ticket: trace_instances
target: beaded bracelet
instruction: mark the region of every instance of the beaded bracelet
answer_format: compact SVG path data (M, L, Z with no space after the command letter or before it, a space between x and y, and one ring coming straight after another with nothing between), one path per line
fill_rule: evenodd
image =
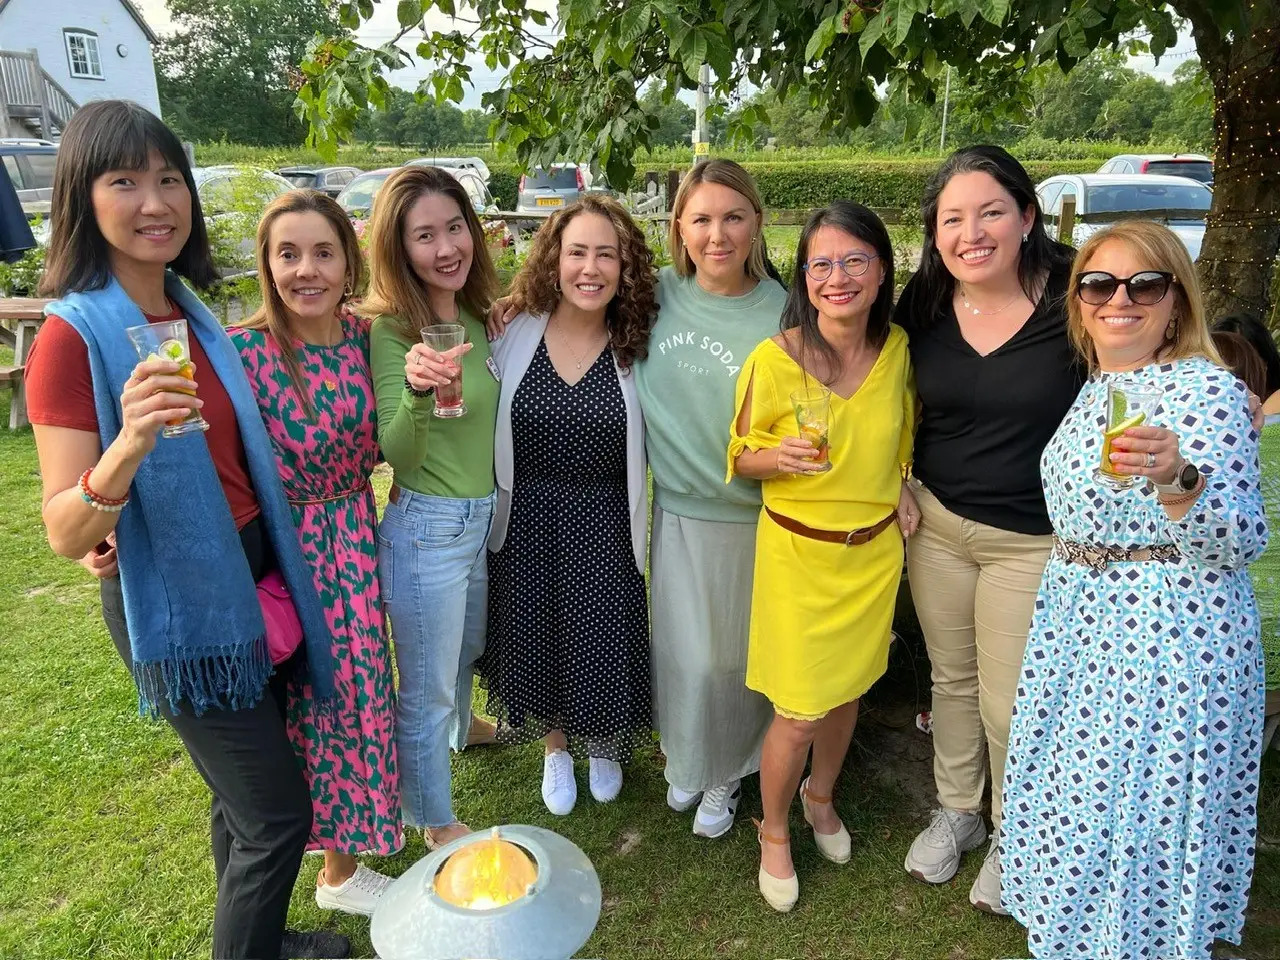
M430 387L424 391L415 389L411 384L407 376L404 379L404 387L412 396L419 398L424 398L432 396L434 392L434 387Z
M93 491L89 484L89 478L93 468L88 468L80 477L78 485L82 499L93 508L103 512L112 513L119 513L129 501L129 497L119 498L111 498L103 496Z

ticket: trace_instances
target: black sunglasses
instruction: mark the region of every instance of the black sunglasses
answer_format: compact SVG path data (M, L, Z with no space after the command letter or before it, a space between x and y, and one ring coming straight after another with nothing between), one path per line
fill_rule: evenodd
M1177 278L1173 273L1158 271L1143 271L1126 278L1118 278L1109 273L1100 271L1091 271L1078 276L1076 294L1084 302L1093 305L1101 305L1110 301L1119 287L1124 286L1131 302L1141 305L1153 305L1162 301Z

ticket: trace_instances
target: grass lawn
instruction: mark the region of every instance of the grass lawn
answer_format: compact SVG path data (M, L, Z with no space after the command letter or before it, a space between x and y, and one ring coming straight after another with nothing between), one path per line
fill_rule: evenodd
M77 566L52 556L42 536L34 445L30 431L0 431L0 623L0 957L26 960L207 958L214 890L207 824L208 795L169 728L137 718L134 692L98 616L95 585ZM755 782L748 783L740 823L726 839L710 842L692 837L689 817L666 810L660 757L653 748L635 758L619 801L604 807L593 802L581 775L578 809L568 819L550 817L540 801L541 747L471 750L454 763L459 814L475 827L504 822L535 824L560 831L585 849L601 875L605 904L596 933L581 954L598 957L704 957L981 958L1026 956L1025 938L1015 921L979 915L966 902L979 862L971 855L953 883L932 888L907 878L900 862L928 807L929 741L910 726L912 660L896 655L895 689L873 694L840 785L840 811L855 838L852 862L840 868L819 859L795 805L792 826L802 891L799 907L787 917L772 913L756 892L757 846L747 815L760 812ZM1250 958L1280 958L1280 754L1272 752L1264 768L1262 832L1273 840L1259 853L1251 917L1242 954ZM372 956L365 920L319 911L310 894L320 859L306 859L289 918L295 928L330 927L350 935L358 956ZM425 853L420 838L411 838L403 854L374 866L398 875ZM8 396L0 397L0 419L7 423Z

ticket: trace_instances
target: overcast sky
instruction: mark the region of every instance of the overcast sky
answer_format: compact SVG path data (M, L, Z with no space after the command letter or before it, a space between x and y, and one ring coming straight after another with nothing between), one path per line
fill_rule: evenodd
M1131 65L1136 69L1147 72L1165 81L1170 81L1176 67L1195 54L1194 43L1189 31L1179 35L1178 44L1166 53L1156 65L1150 56L1131 59ZM357 31L357 35L364 43L377 44L390 40L398 30L395 3L391 0L382 0L375 4L375 16ZM480 95L499 86L503 75L488 70L482 61L473 62L473 86L465 88L463 107L480 107ZM133 0L153 30L162 36L173 29L163 0ZM419 67L393 73L391 81L410 90L427 71ZM433 11L428 21L430 27L444 27L448 19ZM533 0L533 5L551 11L555 8L555 0ZM551 24L544 28L534 28L535 32L552 37ZM410 49L417 44L413 41L402 45Z

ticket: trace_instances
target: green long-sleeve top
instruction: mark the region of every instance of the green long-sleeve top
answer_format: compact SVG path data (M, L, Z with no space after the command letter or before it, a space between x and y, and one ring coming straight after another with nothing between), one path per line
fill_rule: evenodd
M415 397L405 386L405 356L415 341L404 337L395 318L381 315L372 322L370 363L376 396L379 443L386 462L392 466L395 484L417 493L434 496L469 499L488 496L494 489L494 436L500 385L488 362L492 353L482 323L464 312L459 315L474 346L462 359L463 398L468 411L464 416L450 419L433 417L434 397Z

